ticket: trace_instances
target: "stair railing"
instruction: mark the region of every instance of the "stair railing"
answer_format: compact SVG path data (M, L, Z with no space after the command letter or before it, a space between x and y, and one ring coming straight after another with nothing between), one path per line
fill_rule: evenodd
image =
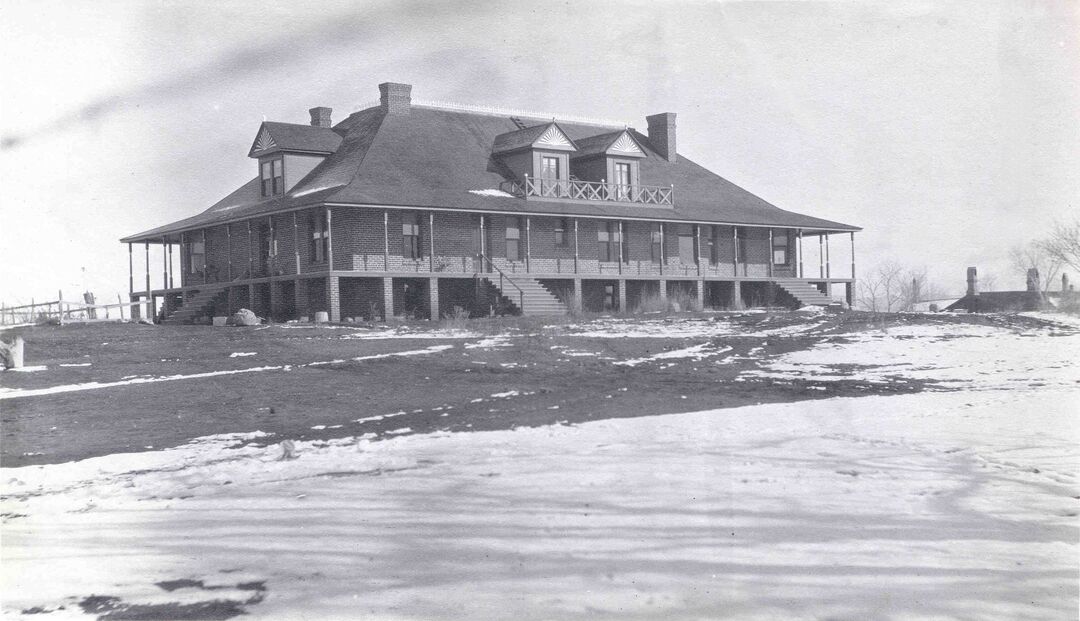
M522 288L505 274L502 270L495 265L489 257L482 253L477 254L483 264L485 261L489 267L499 274L499 289L505 296L504 283L508 283L514 287L518 292L519 304L519 308L523 314L525 310L523 301L524 297L524 293Z

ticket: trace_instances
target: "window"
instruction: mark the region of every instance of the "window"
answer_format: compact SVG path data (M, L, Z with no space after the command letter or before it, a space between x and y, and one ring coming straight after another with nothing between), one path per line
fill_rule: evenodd
M658 223L650 225L650 254L652 262L656 264L662 263L663 244L662 241L662 225Z
M679 225L678 233L680 262L685 265L692 265L697 263L695 238L693 225Z
M630 200L632 179L631 164L623 162L616 162L615 167L616 195L618 200Z
M560 178L559 171L559 157L543 156L542 158L541 177L544 179L557 180Z
M542 156L541 161L540 181L541 183L541 192L543 196L550 196L557 197L561 194L559 181L560 177L560 158L553 156Z
M279 158L271 160L266 160L261 163L261 179L262 197L282 194L284 189L283 174L283 161Z
M417 259L422 258L422 251L420 231L421 229L421 215L416 213L403 214L402 226L403 252L403 257L408 258Z
M786 266L790 264L790 251L789 253L790 244L789 231L785 230L774 231L772 249L773 264Z
M601 262L614 262L619 261L619 247L620 243L619 222L609 221L599 223L598 232L598 257Z
M558 247L567 247L568 242L566 233L568 229L568 218L558 218L556 221L554 234L555 236L555 245Z
M201 241L189 242L188 250L190 265L189 273L194 274L202 273L205 266L206 258L206 252L205 244Z
M520 217L507 216L506 221L506 229L505 233L506 249L506 259L512 261L522 261Z
M310 257L313 262L322 263L328 261L329 249L329 230L327 224L326 214L321 212L312 214L309 220L309 228L311 232Z

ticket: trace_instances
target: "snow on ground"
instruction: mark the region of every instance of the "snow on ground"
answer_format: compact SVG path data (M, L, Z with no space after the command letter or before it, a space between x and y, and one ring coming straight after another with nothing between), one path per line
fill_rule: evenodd
M723 346L718 347L708 343L704 343L684 348L670 351L661 352L650 356L615 362L612 364L623 366L636 366L650 361L690 358L696 361L700 361L706 358L726 352L731 350L731 347Z
M582 324L548 326L548 329L555 330L574 336L593 338L690 338L738 335L741 331L729 322L719 318L701 319L692 319L672 317L662 319L602 318Z
M1030 317L1057 324L1074 328L1080 329L1080 315L1064 313L1042 312L1026 312L1019 315L1023 316Z
M43 365L38 365L34 366L24 366L13 368L2 368L3 371L12 372L18 372L27 373L43 371L47 370L47 366Z
M1078 603L1079 389L1074 365L1079 336L1046 331L962 330L944 324L932 330L910 329L854 335L822 345L806 360L787 358L785 364L818 365L831 374L842 361L887 365L890 373L910 378L937 374L968 390L808 401L504 431L295 442L296 459L282 461L283 447L239 444L240 436L214 436L174 449L0 470L3 515L3 609L8 615L36 607L60 611L31 618L84 618L76 604L90 594L146 605L222 600L242 602L251 618L516 619L682 618L788 619L1075 618Z
M424 349L402 351L340 359L312 362L294 365L275 365L215 371L191 374L180 374L165 376L127 376L118 381L106 382L89 382L54 386L35 389L21 389L0 387L0 400L60 393L85 391L127 385L198 379L228 375L273 371L290 371L297 368L343 364L347 362L359 362L394 357L404 357L437 353L452 348L452 345L435 345Z
M1054 335L1046 331L1019 333L996 327L958 324L909 325L833 338L810 349L792 352L764 364L762 370L745 371L742 375L797 379L831 380L859 378L884 383L895 377L925 380L947 387L996 388L1018 389L1043 386L1076 387L1080 379L1077 360L1080 349L1080 333L1074 332Z
M244 357L248 357L257 355L257 352L234 352L229 355L230 358Z
M465 339L478 338L482 335L472 331L456 329L425 329L408 326L390 328L370 329L359 328L339 336L343 339L374 340L391 339Z

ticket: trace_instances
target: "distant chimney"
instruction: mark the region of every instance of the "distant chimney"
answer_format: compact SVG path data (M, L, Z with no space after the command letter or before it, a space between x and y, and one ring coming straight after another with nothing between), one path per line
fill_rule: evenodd
M311 126L328 128L332 127L331 117L332 109L328 107L314 107L309 110L311 118Z
M1037 268L1029 268L1027 271L1027 291L1032 292L1037 292L1041 290L1039 272Z
M411 85L397 83L387 82L379 85L381 107L389 114L409 114L411 106Z
M976 267L967 267L967 296L974 296L979 294L978 286L977 271Z
M645 117L648 124L648 139L656 151L669 162L676 162L676 113L666 112Z

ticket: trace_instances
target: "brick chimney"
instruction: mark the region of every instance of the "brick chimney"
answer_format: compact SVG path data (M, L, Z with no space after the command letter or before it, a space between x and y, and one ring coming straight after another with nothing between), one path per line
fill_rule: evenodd
M411 106L411 85L398 83L387 82L379 85L380 95L380 103L385 112L389 114L409 114Z
M655 150L669 162L676 162L676 126L675 122L676 114L668 112L651 115L646 117L648 125L648 138Z
M332 127L331 117L332 109L328 107L314 107L309 110L311 118L310 126L317 127L323 127L328 128Z
M1036 292L1041 291L1041 281L1039 272L1037 268L1028 268L1026 282L1028 292Z
M978 288L977 271L976 267L967 267L967 296L973 296L978 295L979 291Z

